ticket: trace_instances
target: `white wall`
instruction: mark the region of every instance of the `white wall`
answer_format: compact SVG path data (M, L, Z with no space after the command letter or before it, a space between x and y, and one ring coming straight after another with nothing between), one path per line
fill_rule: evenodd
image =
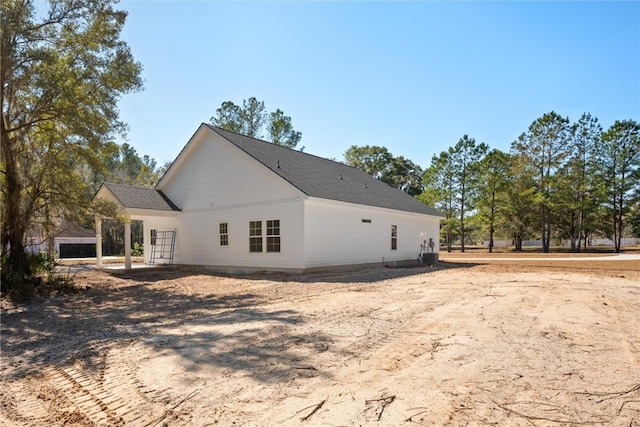
M183 212L179 217L178 234L178 244L176 248L176 263L190 265L213 265L219 268L233 267L239 270L245 268L280 269L303 269L304 263L302 201L281 203L261 204L250 207L237 207ZM280 220L281 251L272 253L266 252L266 220ZM249 221L262 221L263 252L249 252ZM220 246L219 223L228 223L228 246Z
M365 207L347 203L311 198L305 202L305 252L307 257L306 268L321 267L335 265L345 265L417 259L420 253L420 244L431 237L436 243L434 252L438 252L439 218L372 207ZM397 250L391 250L391 225L397 225ZM372 220L370 223L363 223L362 219Z
M417 259L422 241L431 237L438 242L439 218L395 211L389 209L360 207L349 203L328 201L324 199L311 199L234 145L204 126L198 130L157 188L165 193L181 210L176 219L177 238L174 262L178 264L197 265L211 265L218 268L299 269L318 267L400 260ZM279 219L281 230L281 253L266 253L266 220ZM249 253L249 221L263 220L263 253ZM220 246L219 227L220 222L227 222L229 230L229 246ZM391 225L398 225L398 249L391 251ZM146 238L151 228L162 229L149 220L144 223ZM362 218L371 219L369 224L361 223ZM150 251L145 242L145 258Z
M306 197L301 192L290 185L280 177L235 146L206 127L201 127L180 156L169 172L170 176L160 182L157 189L163 191L183 212L255 205L264 202L300 200Z
M304 262L302 205L305 195L234 145L205 127L201 127L189 143L168 176L158 186L182 211L177 215L177 238L174 263L189 265L212 265L218 267L246 267L270 269L302 269ZM281 230L281 253L266 253L266 220L279 219ZM249 253L249 221L263 220L263 253ZM220 246L219 225L222 221L228 223L229 246ZM149 228L145 221L145 230Z
M152 250L150 242L150 234L152 229L159 231L170 231L177 230L179 221L177 217L149 216L136 216L132 219L138 219L143 221L143 233L144 259L145 263L149 263ZM178 241L178 237L180 233L176 233L176 244ZM174 263L177 263L175 256L175 251L174 254Z

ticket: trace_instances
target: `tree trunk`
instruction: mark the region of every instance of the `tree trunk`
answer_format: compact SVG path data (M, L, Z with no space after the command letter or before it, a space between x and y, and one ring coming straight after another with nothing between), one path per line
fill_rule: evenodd
M613 233L614 253L620 253L621 231L621 207L618 203L614 195L613 214Z
M464 218L465 217L461 216L461 252L465 253L465 235Z
M514 237L515 251L520 252L522 251L522 237L521 235L517 235L515 236Z
M543 206L542 209L543 213L542 214L542 249L543 253L549 253L550 249L551 225L550 215L551 216L550 210L547 206Z
M15 289L24 283L24 279L31 274L24 247L24 241L28 220L21 212L20 197L23 189L19 173L19 166L14 152L13 142L6 131L2 122L1 135L2 160L5 168L5 195L2 213L3 222L2 227L2 282L7 286Z
M495 191L492 191L491 207L490 220L490 226L489 247L489 253L493 253L494 239L494 227L495 205Z

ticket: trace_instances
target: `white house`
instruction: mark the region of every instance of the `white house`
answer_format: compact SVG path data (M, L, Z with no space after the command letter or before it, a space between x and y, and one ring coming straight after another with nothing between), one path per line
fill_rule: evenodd
M438 251L440 213L405 193L382 182L353 167L242 135L202 123L154 189L110 184L103 184L95 197L115 201L129 218L143 220L145 262L205 266L221 271L235 272L265 270L298 272L327 267L412 260L416 260L431 239L436 244L424 251ZM100 263L101 249L98 243L97 253ZM96 233L101 233L98 220Z

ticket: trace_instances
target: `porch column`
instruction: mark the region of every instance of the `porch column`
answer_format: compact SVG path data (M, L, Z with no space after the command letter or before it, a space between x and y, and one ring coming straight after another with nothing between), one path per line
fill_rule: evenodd
M125 218L124 229L124 234L125 256L125 270L131 270L131 220L128 216Z
M97 266L102 268L102 230L101 223L102 223L100 215L95 215L96 242L96 250Z

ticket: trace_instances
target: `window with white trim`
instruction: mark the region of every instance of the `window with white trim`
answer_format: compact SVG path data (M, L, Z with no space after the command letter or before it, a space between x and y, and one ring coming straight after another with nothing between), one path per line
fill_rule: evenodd
M220 246L227 246L229 245L228 224L229 223L220 223L219 226Z
M396 225L392 225L391 228L391 250L397 250L397 227Z
M266 246L266 252L280 252L280 246L281 242L280 233L280 220L266 220L266 233L267 237Z
M249 221L249 241L250 245L249 252L262 252L262 221Z

